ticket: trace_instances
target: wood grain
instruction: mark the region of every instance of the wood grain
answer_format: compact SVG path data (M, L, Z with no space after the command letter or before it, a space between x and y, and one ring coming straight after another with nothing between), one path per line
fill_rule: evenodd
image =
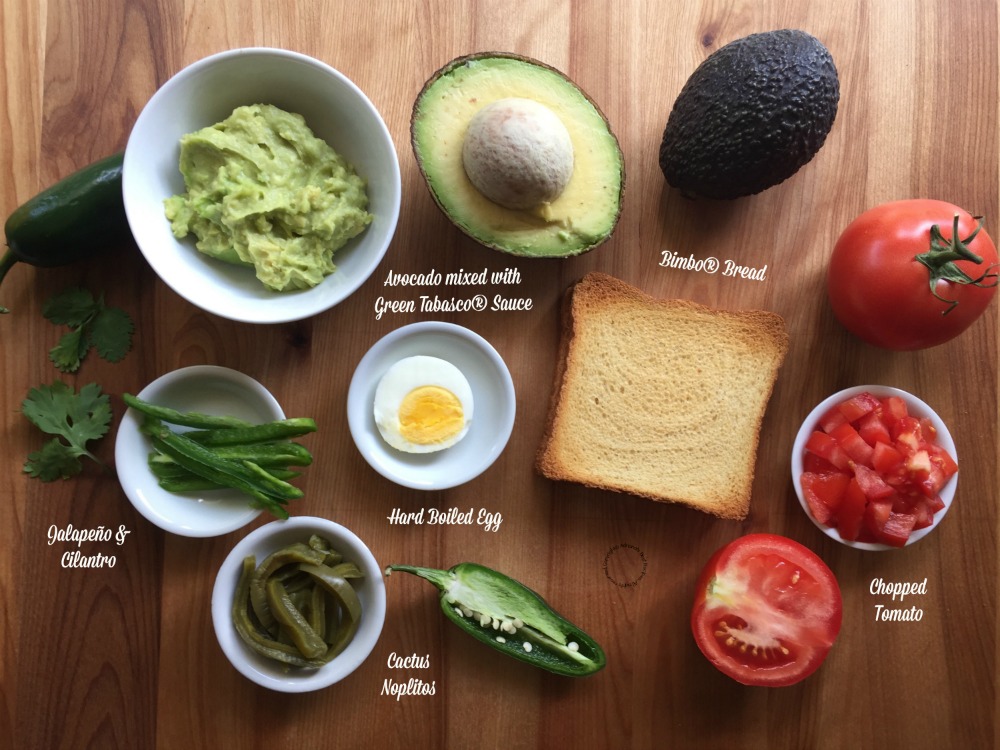
M130 243L74 268L11 270L0 298L14 313L0 319L5 520L0 527L0 734L24 748L499 747L983 748L997 746L998 306L955 341L920 353L892 354L866 346L842 330L823 299L828 253L841 229L864 208L899 197L939 197L985 215L988 231L998 236L998 6L989 0L819 3L740 0L512 3L373 0L367 3L110 0L97 5L52 0L2 4L0 194L5 215L44 186L125 144L134 119L155 90L184 65L224 48L269 44L314 55L351 76L382 112L400 155L404 199L397 234L382 267L350 300L311 320L268 327L240 325L203 313L163 286ZM91 357L69 383L97 382L116 398L177 367L209 362L239 369L267 384L290 414L312 415L322 427L297 513L326 516L353 528L381 561L445 566L473 558L529 583L606 646L608 668L578 682L541 673L482 647L443 620L430 588L413 579L389 579L386 628L371 658L345 682L314 694L287 697L258 688L233 671L215 642L208 604L217 567L245 531L198 541L165 534L136 514L114 479L92 468L70 482L43 484L22 475L21 465L43 438L17 411L29 388L58 376L45 357L61 332L41 317L42 302L71 283L100 291L137 321L136 349L116 366ZM556 363L559 300L567 285L592 269L614 274L656 296L676 296L719 307L774 309L787 321L792 344L763 424L750 518L742 523L720 521L691 510L544 480L532 468ZM627 172L626 202L612 241L586 256L563 262L518 261L481 248L454 230L433 204L418 174L408 142L410 105L428 75L454 56L488 48L528 54L565 71L601 105L623 146ZM423 494L396 486L376 475L357 453L346 427L346 391L355 366L378 337L427 315L373 316L385 273L517 268L517 294L534 300L531 312L445 315L485 336L504 357L514 378L518 411L512 441L488 473L455 490ZM727 203L687 201L666 187L657 165L658 142L673 100L695 65L726 42L754 31L800 27L825 40L839 66L842 100L836 124L818 157L785 183L755 197ZM793 434L810 407L835 390L864 381L897 385L927 399L953 428L963 469L955 506L931 537L899 553L866 555L840 546L817 532L798 506L787 468ZM843 634L820 672L795 688L746 689L715 671L695 648L687 623L695 576L715 548L753 530L786 534L814 548L836 572L845 598ZM92 571L60 568L61 546L46 542L49 528L128 528L114 568ZM875 623L872 579L929 581L920 623ZM503 516L502 528L391 526L385 516L395 509L484 507ZM658 267L662 250L768 265L766 282L755 282ZM435 696L396 699L381 694L385 680L435 682ZM390 653L430 655L427 670L392 670L386 664ZM107 438L98 451L110 461L114 440Z

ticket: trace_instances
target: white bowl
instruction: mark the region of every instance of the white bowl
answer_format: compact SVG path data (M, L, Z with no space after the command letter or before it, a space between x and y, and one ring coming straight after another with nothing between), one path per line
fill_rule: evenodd
M404 326L383 337L365 355L357 367L349 388L347 410L350 430L355 443L367 462L381 475L403 486L423 490L441 490L461 485L478 476L494 463L505 447L512 431L516 409L513 381L503 359L487 341L469 329L451 323L428 321ZM473 393L474 414L468 433L454 446L434 453L412 454L394 449L383 440L375 422L373 409L375 390L383 374L397 361L413 355L427 355L441 358L455 365L467 377Z
M381 634L386 612L386 594L382 570L367 546L350 530L332 521L314 517L295 517L282 521L276 521L254 530L238 543L224 561L217 576L212 595L212 619L218 641L227 658L240 673L257 684L276 691L291 693L305 692L323 688L342 680L357 669L372 652ZM324 537L348 561L354 562L365 576L356 585L362 608L361 622L354 637L344 650L329 663L316 670L290 668L257 654L244 643L236 631L232 621L232 605L244 558L254 554L258 566L268 554L295 542L306 542L312 533Z
M117 430L115 450L116 469L120 483L130 501L145 518L166 531L189 537L207 537L225 534L242 527L257 517L262 511L250 506L248 497L235 490L216 490L209 492L170 493L160 488L148 465L148 454L153 450L150 441L140 430L141 416L130 407L125 413ZM252 422L263 422L284 419L285 415L275 398L256 380L240 372L223 367L203 365L178 369L156 379L136 395L143 400L182 411L195 411L209 414L233 416Z
M843 539L837 529L818 522L811 513L800 486L800 478L803 472L804 446L812 432L816 429L821 417L836 405L854 396L867 391L877 397L897 396L905 401L909 415L929 419L937 431L936 442L949 453L957 463L958 458L954 441L945 423L931 407L918 397L898 388L876 385L862 385L848 388L833 394L818 404L803 421L793 444L791 463L792 480L799 501L810 520L826 535L845 545L859 549L873 551L886 551L900 548L879 543L863 542ZM920 540L936 528L952 505L957 485L958 475L956 472L948 481L939 494L944 504L943 508L936 513L930 526L913 531L906 542L907 546Z
M136 120L124 153L123 191L126 214L137 245L159 277L179 295L208 312L233 320L255 323L278 323L306 318L333 307L354 292L371 275L386 253L396 228L400 205L401 183L397 153L385 123L365 94L344 75L323 62L294 52L267 48L244 48L219 53L195 62L174 75L152 96ZM164 213L164 199L186 190L179 168L179 139L184 135L225 120L237 106L267 103L303 115L308 126L347 160L368 183L369 210L375 217L366 230L334 255L337 270L311 290L272 293L257 280L252 269L234 266L208 257L196 250L193 237L177 240Z

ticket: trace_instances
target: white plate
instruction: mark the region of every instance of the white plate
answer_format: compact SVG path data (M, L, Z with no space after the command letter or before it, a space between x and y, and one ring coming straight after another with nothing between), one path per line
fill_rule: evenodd
M920 418L928 418L937 431L936 442L949 453L957 463L958 457L954 441L945 423L927 403L909 392L894 387L875 385L862 385L848 388L833 394L818 404L803 421L794 441L791 459L791 471L793 484L801 506L814 525L831 538L847 546L870 551L888 551L900 548L880 543L862 542L843 539L836 528L818 522L811 513L801 488L800 479L803 472L803 459L805 452L805 444L823 416L836 405L866 391L879 398L897 396L905 402L910 415ZM958 475L956 472L946 483L939 494L945 506L934 515L930 526L913 531L907 540L906 546L915 543L930 533L937 527L952 505L957 487Z
M115 450L116 469L121 486L136 509L147 519L164 530L183 536L206 537L225 534L242 527L257 517L262 511L250 506L248 497L234 490L218 490L200 493L171 493L160 488L148 465L148 455L152 450L150 441L140 430L141 416L129 407L117 430ZM257 381L242 373L228 368L204 365L182 368L161 376L135 395L146 401L179 410L231 416L257 423L284 419L285 415L275 398Z
M349 388L347 410L350 430L355 443L367 462L381 475L403 486L423 490L441 490L461 485L480 475L500 456L512 432L516 409L514 389L509 371L501 357L487 341L469 329L450 323L431 321L404 326L383 337L365 355L357 367ZM467 435L454 446L434 453L412 454L393 449L382 439L375 422L373 408L375 390L383 374L397 361L413 355L430 355L452 362L465 376L473 389L474 415Z
M382 570L368 547L350 530L329 520L313 517L295 517L284 521L276 521L256 529L237 544L224 561L217 576L212 595L212 616L215 632L221 648L234 667L247 678L264 687L281 692L294 693L316 690L338 682L356 670L372 652L381 634L386 612L386 594ZM232 622L232 605L244 558L254 554L258 566L267 555L294 542L306 542L311 534L320 535L329 541L331 546L360 568L364 576L356 585L363 612L358 631L343 652L326 665L316 670L286 668L283 664L264 658L249 648L239 637Z
M181 70L155 92L136 119L124 153L122 181L125 211L138 247L159 277L179 295L208 312L233 320L254 323L278 323L306 318L331 308L352 294L372 273L384 257L395 231L400 207L401 183L397 154L390 133L375 106L347 76L319 60L288 50L258 47L228 50L199 60ZM277 293L268 290L256 279L253 270L212 259L196 250L193 237L177 240L165 215L163 200L186 189L179 169L180 137L226 119L237 106L268 103L304 117L308 126L347 160L367 181L372 224L333 256L337 270L312 289Z

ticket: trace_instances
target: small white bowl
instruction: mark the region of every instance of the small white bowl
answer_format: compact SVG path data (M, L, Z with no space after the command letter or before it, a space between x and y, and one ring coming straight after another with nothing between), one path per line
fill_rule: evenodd
M355 443L366 461L381 475L400 485L419 490L442 490L463 484L478 476L493 464L505 447L512 431L516 409L514 387L508 368L496 350L483 338L467 328L446 322L428 321L404 326L383 337L365 355L357 367L349 387L347 408L349 427ZM394 449L383 440L376 425L373 411L375 391L380 380L389 367L401 359L416 355L427 355L444 359L457 367L469 381L473 394L474 414L468 433L454 446L434 453L412 454Z
M321 689L342 680L356 670L372 652L382 632L386 611L386 592L382 570L368 547L350 530L332 521L315 517L294 517L287 520L272 522L253 531L237 544L224 561L217 576L212 595L212 620L218 641L227 658L240 673L257 684L275 691L297 693ZM261 656L248 647L238 635L232 621L233 600L245 556L254 555L258 565L272 552L295 542L306 542L313 533L322 536L348 561L354 562L365 576L355 586L363 609L358 631L345 649L328 664L316 670L290 668Z
M905 401L909 415L929 419L937 431L936 442L949 453L957 463L958 458L954 441L945 423L931 407L918 397L898 388L876 385L862 385L848 388L833 394L818 404L803 421L793 444L791 460L791 475L796 494L803 509L814 525L831 538L845 545L859 549L873 551L886 551L900 548L879 543L862 542L843 539L837 529L818 522L811 514L801 488L800 481L803 469L804 446L812 432L816 429L822 416L836 405L854 396L867 391L877 397L897 396ZM907 546L923 538L937 527L951 506L955 495L958 477L957 473L948 480L939 494L945 506L936 513L930 526L913 531L906 542Z
M256 323L279 323L311 317L338 304L364 283L383 259L395 231L400 207L401 183L397 152L383 119L365 94L348 78L325 63L298 53L272 48L244 48L218 53L191 64L172 77L153 95L138 116L124 152L123 192L126 214L137 245L159 277L179 295L208 312L237 321ZM256 279L253 270L209 258L195 249L193 237L177 240L164 213L164 199L186 190L179 168L180 137L226 119L238 105L271 104L303 116L314 133L333 147L367 180L372 224L333 256L337 270L313 289L288 292L270 292Z
M123 490L136 509L147 519L162 529L182 536L207 537L225 534L242 527L257 517L262 511L250 506L248 497L234 490L216 490L209 492L170 493L160 488L148 465L148 456L152 449L149 438L140 431L141 416L130 407L125 413L117 430L115 449L116 470ZM179 410L232 416L256 423L285 419L284 412L273 396L253 378L229 368L205 365L182 368L168 373L155 380L136 395L145 401Z

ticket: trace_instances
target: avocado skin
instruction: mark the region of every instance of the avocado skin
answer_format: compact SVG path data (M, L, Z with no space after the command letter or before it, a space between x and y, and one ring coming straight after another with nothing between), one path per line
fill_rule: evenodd
M839 101L839 78L831 54L818 39L801 30L784 29L749 35L723 46L700 64L683 87L667 120L658 161L668 184L690 197L730 199L756 194L791 177L819 151L834 123Z

